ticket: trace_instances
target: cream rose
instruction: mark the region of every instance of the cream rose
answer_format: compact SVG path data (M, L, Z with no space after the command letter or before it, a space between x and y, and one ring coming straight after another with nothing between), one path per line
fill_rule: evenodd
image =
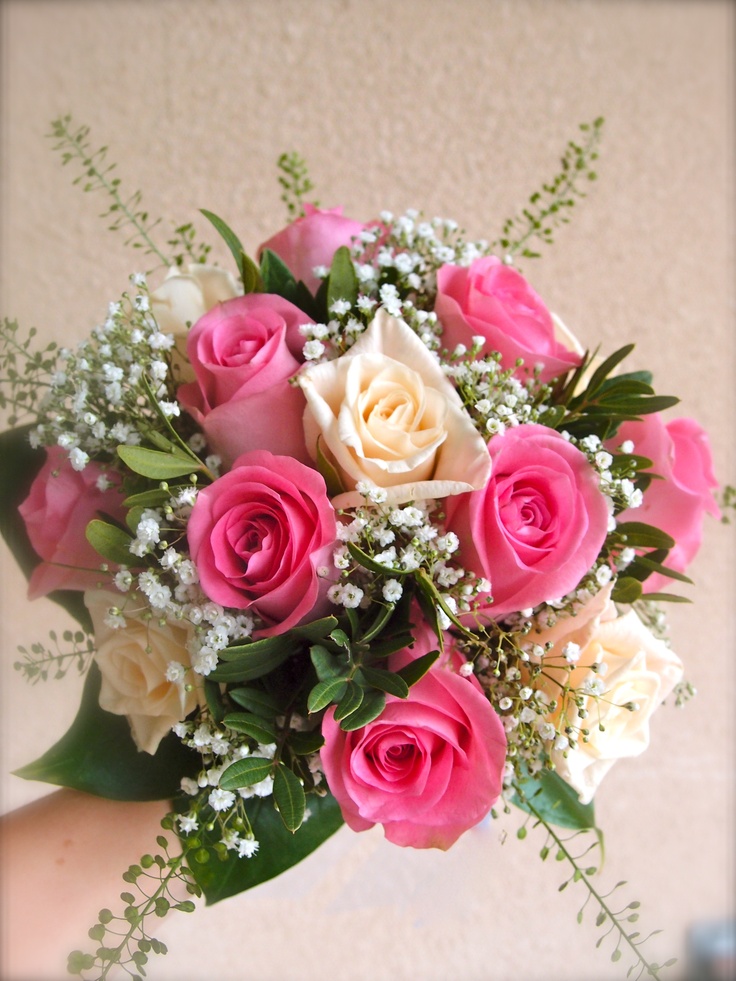
M182 271L172 266L163 282L151 295L151 310L162 332L173 334L176 339L176 360L179 370L179 381L192 381L195 375L189 366L186 354L186 341L189 328L207 312L220 303L238 296L242 292L232 274L220 268L203 264L190 264Z
M554 330L555 340L582 359L585 354L585 349L573 332L567 327L558 315L551 313ZM595 370L603 363L604 359L598 355L594 355L578 382L574 394L578 394L585 390Z
M347 353L336 360L306 368L298 376L307 400L304 421L307 448L315 461L321 451L340 473L346 490L332 499L335 508L357 506L364 499L355 489L358 482L387 490L390 503L397 504L417 499L440 498L484 487L489 477L492 463L484 441L475 429L457 393L430 352L406 323L380 309L371 324Z
M156 618L144 623L135 617L125 618L125 626L115 629L105 622L111 607L121 607L122 595L102 590L85 592L84 598L93 622L97 651L95 659L103 677L99 699L100 707L113 714L127 716L133 738L139 750L154 754L161 740L176 722L181 721L195 709L200 700L201 680L192 670L187 644L191 635L190 628L178 623L166 623L162 626ZM167 680L167 670L172 661L181 665L179 680ZM136 602L136 596L127 598L136 608L146 601Z
M653 713L682 677L682 662L664 643L653 636L633 610L618 617L607 591L599 594L575 617L561 619L548 631L530 635L530 639L541 646L549 642L554 646L544 655L547 694L560 703L550 719L559 726L569 725L590 730L586 742L581 734L574 749L556 748L556 741L551 744L550 755L558 773L577 791L584 804L591 800L604 776L618 759L637 756L647 748L649 741L649 722ZM566 649L576 665L569 676L569 686L585 691L586 685L601 692L599 699L593 694L584 695L585 718L581 718L573 699L565 699L565 720L559 686L568 676L562 669ZM593 663L600 666L596 673L592 669Z

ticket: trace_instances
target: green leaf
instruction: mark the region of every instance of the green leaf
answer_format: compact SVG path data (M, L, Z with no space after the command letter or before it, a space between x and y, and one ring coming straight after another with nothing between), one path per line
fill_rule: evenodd
M155 447L168 454L172 452L175 448L175 444L167 437L161 433L155 430L149 430L146 435L149 442L153 443ZM152 392L150 396L155 402L155 397ZM147 391L150 391L150 388L146 382Z
M44 464L46 457L45 450L33 449L28 441L28 436L33 426L29 425L0 433L0 531L24 575L28 578L41 560L31 545L23 520L18 512L18 507L27 498L33 481ZM92 632L92 623L81 592L65 590L56 590L45 597L61 606L88 632Z
M287 830L294 833L298 830L303 821L306 805L305 792L297 776L284 763L279 763L274 776L273 798L281 818Z
M690 584L694 581L679 571L672 569L653 559L648 555L639 555L626 569L627 574L639 579L644 580L651 572L655 572L671 579Z
M317 438L316 450L317 454L316 463L316 468L325 481L326 488L328 497L333 498L345 491L345 486L341 476L337 469L324 454L322 447L323 440L321 434Z
M415 659L407 664L397 672L407 684L410 687L420 680L431 668L440 655L440 651L436 650L430 652Z
M641 598L642 592L642 586L639 580L631 576L622 576L617 579L612 591L611 597L614 602L622 604L630 604Z
M571 406L576 404L580 400L590 400L595 394L609 375L617 365L627 357L634 349L635 345L631 343L619 349L608 357L596 370L591 377L585 390L577 399L573 399Z
M561 827L579 830L596 828L593 803L582 804L576 792L556 772L543 770L534 777L529 777L518 782L523 795L540 815L549 823ZM512 802L527 813L533 813L529 806L517 792L512 795Z
M409 694L409 686L406 681L400 674L382 669L373 668L362 666L361 672L366 682L374 688L403 699L407 698Z
M89 670L77 716L66 734L38 760L15 771L18 776L74 789L110 799L137 801L168 799L179 793L181 777L196 775L201 763L199 754L184 746L172 732L161 741L155 756L138 750L133 741L127 718L103 711L99 705L101 676L97 665L93 663Z
M393 604L388 603L383 606L374 603L379 606L378 614L373 622L359 639L364 644L369 643L377 636L381 633L388 622L394 614L395 608Z
M224 770L220 777L219 784L222 789L229 790L234 790L255 785L270 775L274 766L273 760L259 757L246 757L234 762Z
M272 638L268 638L235 648L228 648L218 653L223 660L209 676L213 680L223 682L239 681L245 682L264 676L284 662L298 650L292 641L285 635Z
M88 542L101 556L111 562L121 565L134 565L139 564L130 551L129 546L132 540L131 535L117 526L94 518L86 527L85 534Z
M674 594L662 592L646 593L644 597L647 601L658 602L665 602L688 603L692 602L689 598Z
M307 640L311 642L316 642L324 638L328 637L331 632L337 625L338 621L336 617L331 615L294 628L287 635L293 635Z
M385 708L386 696L382 691L371 691L366 692L360 705L356 710L340 722L340 728L345 731L354 731L366 725L379 716Z
M413 574L407 571L395 569L391 567L381 565L356 545L352 542L346 542L349 553L358 564L375 573L394 578L400 578Z
M280 874L304 859L336 831L343 823L340 809L332 794L321 798L310 794L309 802L310 820L305 821L295 835L288 831L269 799L254 798L244 801L247 815L260 846L259 850L251 859L243 859L229 851L224 861L209 861L203 864L193 855L187 856L187 863L205 896L207 904L212 904L251 888ZM220 831L204 832L204 840L211 845L220 839ZM189 807L186 800L180 805L183 812Z
M283 297L291 302L296 298L297 284L294 276L278 255L269 249L265 249L261 256L261 276L265 292L278 295Z
M671 549L675 544L674 539L666 533L655 527L641 522L630 521L617 524L616 533L624 538L626 544L632 547L645 547Z
M261 279L260 270L256 264L245 252L241 251L238 263L242 278L245 295L263 291L263 283Z
M128 508L140 507L147 508L154 508L166 504L170 498L172 494L171 490L165 490L159 488L133 494L127 497L123 502L124 506Z
M204 682L205 701L215 723L221 723L225 714L225 709L219 684L205 677Z
M653 395L654 391L651 384L638 379L634 379L630 377L618 376L607 380L600 388L598 400L600 404L607 403L609 399L615 399L623 396L636 395Z
M248 713L228 713L223 720L223 725L235 731L244 733L254 739L259 743L266 745L276 742L276 733L274 727L261 717Z
M189 474L203 468L201 462L191 457L176 453L167 453L138 446L120 445L117 449L118 455L132 471L146 477L157 480L164 480Z
M337 677L318 682L310 692L308 698L307 707L310 714L321 711L334 701L338 701L345 695L347 682L342 678Z
M364 691L362 687L353 680L346 682L346 689L345 693L339 701L335 709L334 716L335 720L339 721L356 710L362 702L364 697Z
M319 729L309 731L292 731L289 733L288 746L292 753L299 756L310 755L318 751L324 744L324 738Z
M292 652L296 647L286 634L274 636L262 638L242 644L229 646L218 652L220 659L227 661L235 661L247 657L253 657L257 655L267 655L280 654L285 651Z
M245 687L228 690L228 696L239 705L254 714L262 717L272 719L279 713L279 708L275 699L267 693L257 688Z
M227 246L234 257L239 274L244 283L246 278L243 261L246 257L243 247L239 239L226 222L213 213L204 209L200 209L200 213L212 224ZM246 292L252 292L252 290L246 290Z
M352 307L357 299L359 290L358 280L348 246L341 246L334 254L328 281L327 296L328 314L333 303L339 300L346 300Z
M336 678L343 678L349 672L349 663L346 654L334 654L321 644L314 644L310 649L310 658L320 681Z

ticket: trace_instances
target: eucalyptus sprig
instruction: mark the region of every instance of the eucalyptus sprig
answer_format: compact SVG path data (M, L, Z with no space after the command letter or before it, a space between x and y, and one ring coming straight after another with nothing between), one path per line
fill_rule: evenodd
M283 190L281 198L287 208L289 220L293 220L304 215L304 196L315 188L309 176L305 159L298 152L281 153L277 163L280 173L277 179ZM319 202L313 202L316 206Z
M106 162L107 146L94 150L89 140L90 129L86 126L73 127L71 115L66 115L52 121L49 137L56 141L53 149L62 153L62 164L74 163L83 168L83 172L73 180L73 184L80 185L85 192L101 190L109 196L111 203L101 217L113 219L108 229L115 231L127 228L131 231L125 243L156 257L161 265L170 266L172 260L158 248L150 233L161 223L161 219L151 219L147 210L141 207L142 196L140 190L124 197L120 178L112 176L117 164Z
M171 249L171 258L178 268L183 267L186 261L195 264L205 264L212 248L209 244L196 242L196 231L192 223L186 223L175 228L172 238L167 243Z
M616 943L610 959L614 962L620 960L626 947L635 959L627 973L627 978L633 977L635 981L643 976L659 979L661 970L676 964L676 958L671 958L662 965L649 961L640 949L645 942L661 931L656 930L643 937L639 931L630 931L628 925L638 922L640 902L635 900L616 910L609 899L626 881L619 881L608 893L602 893L593 885L592 878L598 871L598 867L585 858L595 848L602 848L600 837L577 854L573 853L571 842L596 830L588 829L576 830L566 837L548 821L534 803L534 795L528 795L518 781L513 785L524 809L533 817L533 827L543 827L548 837L539 854L544 862L552 852L558 862L567 862L572 871L559 887L560 892L564 891L571 882L581 882L588 894L577 914L578 923L582 922L585 908L592 899L598 908L595 923L598 928L606 928L596 943L597 948L612 934ZM516 832L519 838L526 838L526 823Z
M569 213L579 199L585 197L584 185L597 179L594 164L598 157L598 147L601 137L604 120L601 116L591 123L579 124L584 137L581 142L569 141L560 162L561 168L558 174L530 196L527 204L519 214L504 223L500 237L492 243L492 248L503 250L506 255L527 258L538 258L540 253L531 249L527 243L536 238L545 246L554 242L554 230L558 225L568 223L570 219Z
M129 975L132 981L142 981L150 953L167 954L167 946L147 931L150 915L162 918L172 910L191 913L195 907L193 900L180 900L173 891L178 882L190 895L200 896L201 892L186 863L186 845L180 854L170 855L168 838L160 834L156 840L160 853L143 855L138 864L131 865L123 875L123 880L137 891L137 895L130 891L121 891L120 898L126 906L120 916L107 909L100 910L97 923L88 931L89 937L99 945L93 954L75 950L69 954L67 971L71 974L103 981L117 964ZM170 832L173 828L173 815L167 815L161 822L162 827Z

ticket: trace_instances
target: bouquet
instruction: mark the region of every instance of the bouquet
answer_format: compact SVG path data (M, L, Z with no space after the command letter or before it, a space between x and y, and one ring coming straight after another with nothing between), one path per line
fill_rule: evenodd
M249 256L229 223L202 211L233 255L230 269L211 264L191 225L179 226L163 251L137 194L126 199L103 156L65 116L52 129L65 163L82 164L84 187L110 195L110 217L157 267L136 275L99 325L73 349L36 348L11 320L3 323L4 405L13 428L3 434L2 518L6 536L29 577L29 598L50 595L79 621L64 650L35 644L18 666L32 682L75 666L87 675L80 712L66 736L20 775L117 799L173 801L155 852L127 870L122 913L104 909L90 932L96 950L70 954L71 972L101 978L119 963L135 978L165 946L148 932L148 915L194 908L176 885L212 903L256 885L296 864L345 823L356 833L378 825L396 846L445 849L489 815L515 807L547 836L541 857L556 854L599 906L597 917L641 974L660 970L642 952L635 901L616 911L595 886L589 845L577 852L578 835L602 842L592 806L597 786L615 762L646 750L651 717L665 698L681 705L693 691L668 640L662 607L700 545L703 515L719 513L707 435L694 420L662 418L678 399L654 393L650 372L624 370L631 343L608 355L584 349L533 289L519 268L568 216L594 171L602 120L582 127L582 141L567 144L560 172L492 242L467 240L457 223L411 211L360 222L305 200L312 189L302 158L288 153L278 163L290 223Z

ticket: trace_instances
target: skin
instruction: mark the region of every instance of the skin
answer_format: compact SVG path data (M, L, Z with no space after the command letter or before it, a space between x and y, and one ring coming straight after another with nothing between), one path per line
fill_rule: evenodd
M170 809L167 801L136 803L109 801L65 788L0 818L0 920L2 927L2 944L0 948L0 976L7 981L58 981L66 975L67 953L76 948L90 953L98 945L87 936L88 929L95 923L99 910L106 907L121 912L120 892L132 888L122 881L121 874L144 854L156 850L156 836L163 833L159 822Z

